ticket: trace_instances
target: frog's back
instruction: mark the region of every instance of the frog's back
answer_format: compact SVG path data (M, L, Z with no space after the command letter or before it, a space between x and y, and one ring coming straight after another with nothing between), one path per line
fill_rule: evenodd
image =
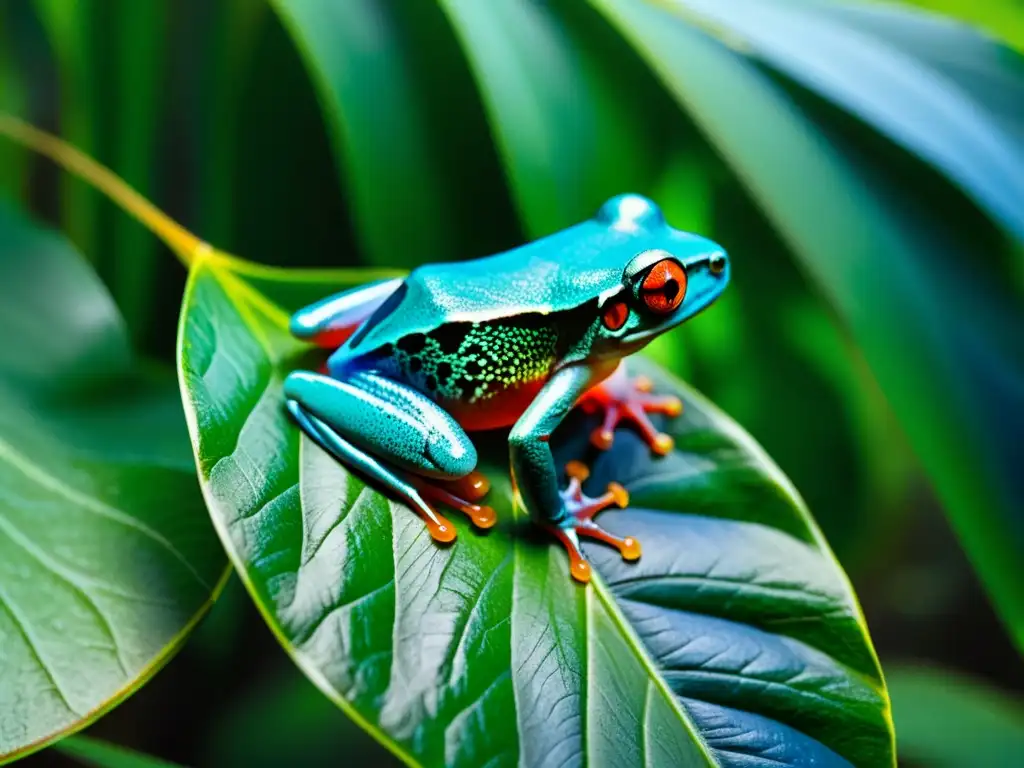
M334 369L370 366L428 396L453 415L465 429L474 430L509 426L523 412L549 377L565 348L593 318L593 296L607 284L620 285L622 265L601 267L600 250L582 254L577 246L570 260L563 249L552 248L551 238L504 253L461 263L425 265L417 269L331 359ZM573 270L567 265L580 259L591 267ZM577 309L585 304L591 309L586 318ZM579 243L577 238L566 239L566 246Z
M495 321L532 313L557 314L577 307L604 292L619 287L624 266L635 249L630 234L592 220L509 251L469 261L423 265L413 270L400 288L346 344L342 351L347 358L359 357L387 344L396 344L404 335L428 333L447 324Z

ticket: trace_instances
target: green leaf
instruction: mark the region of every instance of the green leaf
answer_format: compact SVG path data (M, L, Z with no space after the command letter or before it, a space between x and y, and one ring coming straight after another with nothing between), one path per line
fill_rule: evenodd
M1024 94L1023 60L990 37L946 17L924 13L909 13L902 9L886 5L831 3L819 3L815 8L816 13L829 16L848 26L850 31L867 35L899 50L936 74L938 81L951 83L977 103L986 120L996 120L1004 132L1016 136L1018 143L1024 136L1024 111L1020 105ZM1020 16L1020 30L1024 33L1024 16Z
M203 148L197 174L199 178L195 191L195 220L199 221L205 239L221 248L230 247L233 241L233 216L238 205L233 187L236 181L235 166L239 152L237 136L242 124L242 89L239 85L251 65L258 36L269 13L266 3L261 0L226 0L208 6L210 21L204 28L207 34L202 47L204 72L209 73L201 88L197 119Z
M98 156L100 108L91 21L99 16L94 0L67 3L62 0L35 0L34 4L53 51L57 66L60 107L60 133L69 142L86 154ZM61 207L62 229L83 253L95 263L99 256L99 216L101 197L91 185L70 175L61 176Z
M860 611L845 577L795 491L752 440L701 396L640 360L634 365L686 400L684 415L668 426L678 449L658 462L631 432L620 431L613 450L593 461L592 494L615 476L632 493L632 508L601 518L611 530L638 535L645 549L639 564L626 564L605 548L587 549L601 576L584 589L569 578L565 553L531 528L512 504L505 439L499 433L478 441L500 525L483 536L458 521L459 539L449 549L436 546L415 514L364 484L302 436L283 408L282 380L295 366L316 367L315 355L287 335L287 313L237 272L237 263L217 257L196 261L188 283L179 333L179 369L193 444L212 518L236 568L281 643L320 690L408 764L503 765L551 763L741 765L759 757L783 764L888 765L893 761L887 696ZM277 271L278 294L306 302L352 284L356 275ZM573 418L554 437L560 461L579 455L589 430Z
M142 4L135 0L108 0L104 11L112 22L114 37L113 90L115 97L109 129L115 138L111 167L124 181L144 196L152 196L155 186L154 172L161 142L164 111L166 104L167 52L165 43L171 16L171 6L164 0L148 0ZM125 317L134 339L145 339L154 320L152 310L161 287L157 280L158 244L142 224L128 216L117 216L112 223L109 283L118 306Z
M1016 440L1024 431L1024 338L1017 331L1024 323L1024 308L995 265L1002 244L986 224L958 209L956 215L936 216L930 206L944 203L940 180L921 176L921 170L885 153L868 151L833 122L810 119L787 90L754 63L665 10L631 0L594 0L614 25L622 30L739 176L846 323L946 507L963 544L1019 646L1024 647L1024 582L1019 577L1019 554L1024 548L1024 479L1014 462Z
M724 4L713 0L675 0L675 6L723 39L837 105L940 169L1018 240L1024 241L1024 136L1004 130L1003 120L1012 116L1019 128L1024 122L1024 59L966 26L949 23L943 26L928 16L898 9L884 11L829 2L736 0ZM957 51L956 71L970 67L972 82L1009 83L1008 89L972 89L946 75L944 58L934 61L936 51ZM911 36L930 44L909 45Z
M1019 0L972 0L968 2L961 0L899 0L904 3L911 4L966 21L985 29L987 33L1002 39L1015 46L1017 50L1024 52L1024 16L1021 12Z
M33 225L0 200L0 322L7 333L0 355L0 659L1 763L27 753L96 719L143 684L179 647L213 600L226 562L205 516L183 420L172 371L132 359L123 322L101 284L63 237Z
M14 52L14 35L12 31L17 14L8 4L0 8L0 112L23 115L27 107L28 84ZM28 160L26 151L21 147L11 144L0 145L0 194L18 198L26 191L28 176Z
M273 4L300 49L316 85L335 154L351 193L351 206L367 259L372 262L411 266L426 257L438 261L454 251L454 207L434 143L435 136L419 83L416 60L402 23L401 3L380 3L373 0L274 0ZM415 233L415 247L411 247L410 233Z
M594 47L579 33L580 23L569 24L560 4L542 4L500 0L484 4L470 0L445 0L441 3L461 41L482 94L496 142L500 150L520 217L531 237L545 235L589 215L608 197L628 190L642 192L650 184L657 165L644 116L650 114L650 104L636 103L616 68L629 64L624 57L609 55L609 48Z
M901 758L927 768L961 768L965 766L1009 766L1017 763L1024 752L1024 702L977 680L952 670L905 664L887 665L886 678L891 692Z
M54 748L58 751L77 760L80 764L97 768L176 768L176 764L131 750L124 747L81 735L76 735L62 740Z

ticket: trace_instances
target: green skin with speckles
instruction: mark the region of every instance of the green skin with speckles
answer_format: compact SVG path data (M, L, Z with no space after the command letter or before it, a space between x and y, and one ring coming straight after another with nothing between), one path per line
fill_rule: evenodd
M612 373L621 359L710 305L729 283L729 264L723 248L708 239L670 227L653 201L637 195L622 195L608 200L593 219L507 252L467 262L425 265L404 278L376 283L333 296L299 311L292 319L292 333L308 340L344 339L329 359L324 374L295 370L285 381L286 405L298 424L313 440L347 466L379 482L431 520L433 512L417 490L415 479L456 480L476 467L477 455L467 431L509 426L511 472L524 505L539 523L561 527L575 542L576 517L558 488L558 474L546 439L583 394ZM668 259L685 273L682 300L669 311L653 312L641 295L647 274ZM618 303L627 307L610 326L605 311Z
M384 347L377 361L380 370L428 394L451 411L499 400L511 390L547 379L559 357L559 327L566 328L573 320L566 313L553 314L526 314L518 318L483 322L450 324L427 334L412 334Z

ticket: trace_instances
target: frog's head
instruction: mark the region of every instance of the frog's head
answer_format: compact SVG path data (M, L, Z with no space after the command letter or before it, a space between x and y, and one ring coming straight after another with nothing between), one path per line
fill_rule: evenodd
M706 308L723 292L729 281L730 271L728 256L720 245L703 237L675 229L666 222L659 208L645 197L631 194L613 198L603 205L597 216L598 221L624 235L629 247L623 251L625 263L621 275L621 284L603 292L598 300L600 320L596 327L596 347L605 354L625 356L641 348L662 333L673 328Z

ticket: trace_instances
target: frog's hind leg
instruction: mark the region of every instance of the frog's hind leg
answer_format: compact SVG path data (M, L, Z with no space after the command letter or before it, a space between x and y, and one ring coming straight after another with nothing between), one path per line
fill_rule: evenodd
M427 526L432 538L443 543L453 541L457 536L453 525L428 504L412 486L383 464L342 437L328 425L308 412L296 400L288 400L287 405L289 412L310 438L346 466L377 481L396 494L404 502L420 514Z
M297 338L309 341L323 348L334 349L342 345L398 288L404 281L400 278L378 281L335 294L299 310L291 317L290 330Z
M487 528L495 523L493 509L475 503L487 490L487 483L475 469L477 458L472 442L451 416L419 392L370 371L355 372L345 381L298 370L289 375L284 385L289 411L310 437L344 464L377 481L395 493L422 516L434 538L440 541L451 541L455 536L455 528L437 512L431 502L444 504L468 515L477 527Z

